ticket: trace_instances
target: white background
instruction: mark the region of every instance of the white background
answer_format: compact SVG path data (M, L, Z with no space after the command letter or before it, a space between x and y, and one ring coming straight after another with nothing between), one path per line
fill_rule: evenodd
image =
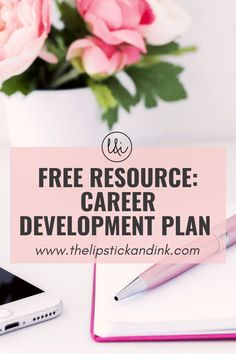
M235 161L236 151L235 139L236 135L236 100L235 93L236 71L236 23L235 19L236 7L235 0L220 1L216 0L180 0L192 15L193 21L192 27L183 40L183 44L198 44L199 50L197 54L187 56L179 60L187 67L184 78L190 97L188 101L170 105L165 105L148 113L141 108L137 109L134 119L144 119L144 113L147 124L155 118L158 123L155 127L159 129L159 142L184 143L197 142L201 144L223 145L227 147L228 157L228 202L236 201L235 185L236 175ZM220 342L142 343L98 344L93 342L89 335L90 305L91 295L92 265L23 265L9 264L9 237L10 231L9 208L9 151L7 147L7 132L2 108L0 106L0 139L1 143L0 154L0 253L1 265L32 281L42 287L54 292L63 299L65 306L64 314L58 319L0 337L0 343L1 353L12 354L48 353L91 354L145 353L150 354L219 353L236 353L236 341Z

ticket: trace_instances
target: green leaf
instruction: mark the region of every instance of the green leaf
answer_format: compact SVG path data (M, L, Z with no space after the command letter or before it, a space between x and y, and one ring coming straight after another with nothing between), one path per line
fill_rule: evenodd
M151 66L162 61L163 60L162 56L179 56L184 54L196 52L197 48L194 46L180 47L179 43L173 42L169 43L169 44L161 46L156 46L148 45L147 48L147 54L144 56L142 58L135 66L144 68L147 67Z
M148 55L167 55L177 51L180 47L178 43L174 42L171 42L165 45L160 46L156 46L148 45L147 48Z
M188 53L196 52L197 51L197 47L195 46L179 47L181 46L179 44L175 42L171 42L171 43L161 46L156 46L148 45L147 48L147 56L157 56L172 55L179 56L177 55L182 55Z
M130 112L130 108L135 104L135 102L134 98L130 93L121 83L116 77L112 76L105 81L106 85L108 86L111 91L113 95L122 107L128 112Z
M179 80L178 75L183 71L182 67L165 62L160 62L152 66L144 68L138 67L131 67L125 70L133 81L136 87L136 102L143 98L145 103L145 107L149 108L157 106L158 98L160 98L165 101L175 101L183 99L187 97L186 92L183 86Z
M107 85L100 83L95 82L91 80L89 81L89 85L95 95L95 96L97 99L97 100L104 112L106 112L110 109L111 109L115 108L118 104L117 100L116 99L113 95L111 91Z
M181 100L187 98L187 94L185 89L184 87L177 77L174 77L166 81L165 79L159 81L159 85L156 88L158 95L162 100L170 102Z
M152 76L152 72L155 76L161 77L172 76L176 76L182 73L184 69L184 68L178 65L173 64L168 62L163 62L165 61L161 62L160 62L150 68L150 72L148 69L147 71L148 73L149 71Z
M102 116L104 121L106 121L110 129L111 129L113 125L117 122L118 118L118 102L116 98L114 97L112 92L108 86L104 83L99 83L90 79L88 82L88 84L92 90L95 95L96 98L103 111L103 115Z
M50 52L56 55L56 56L59 60L60 61L64 60L66 56L67 50L68 49L66 45L62 36L55 31L58 31L54 29L54 34L51 33L49 37L47 38L46 42L46 46L49 52Z
M31 92L36 89L36 81L32 76L29 80L27 73L23 73L23 74L16 76L13 77L7 80L2 84L1 91L5 93L5 94L9 96L17 92L20 92L25 95L29 94Z
M109 127L109 129L112 129L113 125L118 121L118 106L117 106L113 108L108 110L108 111L103 114L103 120L106 121Z
M143 56L141 60L136 64L133 66L137 67L144 68L152 66L157 63L161 61L161 57L156 55L147 55Z
M61 15L61 20L62 20L64 24L64 28L61 32L67 40L67 42L72 41L76 39L84 37L88 32L86 26L86 25L83 19L78 12L76 8L65 2L61 2L57 0L57 5Z

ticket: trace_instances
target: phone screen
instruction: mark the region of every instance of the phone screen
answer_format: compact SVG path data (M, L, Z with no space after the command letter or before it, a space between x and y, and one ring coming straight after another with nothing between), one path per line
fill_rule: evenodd
M44 291L40 289L7 271L1 268L0 269L0 305L6 304L15 301L35 295L36 295L43 292Z

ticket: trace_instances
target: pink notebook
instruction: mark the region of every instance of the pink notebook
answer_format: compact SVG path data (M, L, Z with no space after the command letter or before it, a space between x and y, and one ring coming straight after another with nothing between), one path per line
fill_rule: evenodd
M145 341L160 341L236 339L236 309L235 305L236 287L236 277L232 277L232 269L236 269L236 259L235 255L236 249L234 247L229 251L226 264L215 264L197 266L192 269L160 287L129 299L116 303L113 298L114 294L143 269L148 265L120 264L98 264L94 269L91 320L91 337L98 342Z

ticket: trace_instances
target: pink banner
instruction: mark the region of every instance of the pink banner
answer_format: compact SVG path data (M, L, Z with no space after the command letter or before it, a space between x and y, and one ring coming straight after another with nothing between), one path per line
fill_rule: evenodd
M225 220L225 151L221 148L135 148L125 151L125 159L118 160L108 159L103 149L95 148L12 148L11 154L11 253L13 262L142 262L186 263L223 262L225 254L224 224Z

